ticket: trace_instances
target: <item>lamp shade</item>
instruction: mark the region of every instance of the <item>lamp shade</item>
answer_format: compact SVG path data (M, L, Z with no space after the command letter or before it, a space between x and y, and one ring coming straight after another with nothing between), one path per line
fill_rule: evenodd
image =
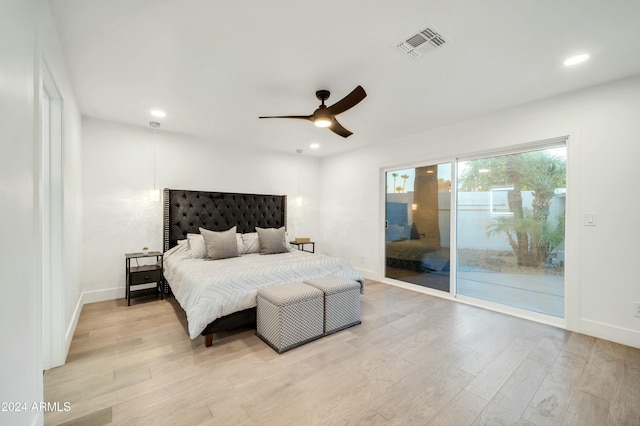
M149 201L154 202L158 202L162 199L161 198L160 190L156 189L153 189L149 191Z

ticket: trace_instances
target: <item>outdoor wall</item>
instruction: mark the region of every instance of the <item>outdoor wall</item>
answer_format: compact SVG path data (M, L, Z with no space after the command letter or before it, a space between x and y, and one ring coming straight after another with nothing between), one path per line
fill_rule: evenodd
M429 131L408 138L370 147L323 159L321 165L321 192L323 204L321 219L322 237L320 241L328 252L348 258L371 278L383 280L384 208L383 204L384 178L381 172L386 168L404 168L451 161L457 157L509 148L520 144L568 135L568 177L566 203L566 324L569 329L640 347L640 318L634 316L633 302L640 302L636 263L640 253L640 228L635 225L640 202L633 194L640 179L640 169L637 165L640 153L640 77L636 76L615 82L501 111L450 126ZM597 226L584 226L583 214L592 211L597 214Z
M496 233L489 235L488 230L498 216L490 212L490 192L458 192L458 209L456 221L458 249L484 249L506 251L512 250L505 233ZM548 224L556 224L564 203L564 198L554 197L549 207ZM523 207L527 209L532 209L533 191L522 191ZM441 213L442 219L450 217L448 210Z
M458 248L487 250L512 251L511 247L505 234L500 233L489 235L487 230L495 221L496 215L490 213L490 193L485 191L476 192L458 192L458 210L456 222ZM387 208L387 218L389 222L385 237L387 241L394 241L410 238L412 219L413 192L386 194L386 203L392 205L391 211ZM440 244L444 247L449 247L450 241L451 213L451 194L440 192L438 196L440 235L441 239ZM552 224L557 223L558 217L565 210L564 196L560 197L555 196L549 207L549 216L548 222ZM522 191L523 207L532 209L533 191Z
M153 166L154 148L156 159L156 188L163 188L267 194L282 194L288 196L288 231L290 236L309 236L314 239L320 234L319 221L319 161L315 158L293 153L287 154L241 147L229 147L226 143L168 133L161 129L154 135L151 128L120 125L85 117L83 121L83 286L86 302L125 297L124 253L139 252L145 245L152 250L162 250L162 203L148 201L148 192L153 186ZM302 206L297 206L296 199L299 192L303 199ZM321 253L325 249L318 244L317 250Z

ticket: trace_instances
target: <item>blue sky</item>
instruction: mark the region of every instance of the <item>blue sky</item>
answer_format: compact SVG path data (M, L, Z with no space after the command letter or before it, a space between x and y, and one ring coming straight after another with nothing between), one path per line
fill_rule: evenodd
M405 169L391 170L386 173L387 183L387 192L391 193L395 192L393 188L394 180L392 173L398 173L395 186L403 186L404 181L400 176L407 174L409 177L406 181L405 187L405 192L410 192L414 191L415 168L407 168ZM445 180L451 180L451 164L449 163L438 165L438 178L441 178Z

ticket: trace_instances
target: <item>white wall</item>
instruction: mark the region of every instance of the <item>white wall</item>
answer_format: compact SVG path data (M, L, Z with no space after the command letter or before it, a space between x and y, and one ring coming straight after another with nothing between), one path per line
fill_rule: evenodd
M322 234L320 242L327 252L348 258L374 279L383 279L383 213L381 201L384 185L380 170L386 167L411 165L418 161L431 164L474 153L570 134L568 145L568 157L566 273L567 328L640 348L640 318L633 316L633 302L640 302L640 288L636 260L640 258L640 228L637 223L640 201L637 195L640 176L640 76L612 83L498 112L444 128L427 132L381 146L375 146L324 159L321 163ZM583 227L584 212L597 212L597 227Z
M154 145L156 149L156 188L166 188L288 195L288 231L291 236L306 236L315 237L319 235L319 160L294 153L286 154L243 147L230 147L214 141L165 132L161 129L154 135L150 127L125 126L85 117L83 121L83 288L86 302L124 297L124 253L140 251L146 245L152 250L162 250L162 203L148 202L148 192L153 186L153 167ZM298 207L295 201L299 186L304 205Z
M59 311L54 310L52 315L60 315L62 323L59 328L64 335L51 337L55 340L62 339L61 345L53 345L60 348L61 352L53 355L50 367L62 365L66 357L81 310L81 286L79 278L82 248L81 227L82 218L81 213L82 177L81 154L82 139L81 130L81 117L67 72L65 59L49 7L47 2L39 0L37 32L38 40L35 65L38 75L36 98L40 98L39 87L41 83L43 70L41 68L46 65L53 78L62 99L63 116L62 131L62 165L63 169L62 204L63 215L62 220L62 294L59 298L62 306L58 307ZM54 328L54 332L59 332Z
M34 70L33 61L35 44L34 21L35 1L14 0L0 3L0 108L0 138L2 149L0 157L0 209L3 213L0 228L2 239L0 246L0 279L3 295L0 299L0 332L3 348L0 352L0 401L38 401L42 399L42 375L37 371L42 369L42 363L38 361L37 320L36 314L38 293L37 269L32 266L37 263L36 250L34 178L35 167L34 134L34 101L33 92ZM0 424L30 424L37 420L37 413L0 413Z
M0 209L3 213L0 223L0 282L3 294L0 300L0 337L2 344L0 355L0 401L25 402L29 408L27 412L0 413L0 424L42 424L42 413L30 410L32 403L42 401L41 306L39 211L39 108L40 61L46 56L56 80L61 83L60 89L65 99L65 127L67 131L64 138L65 160L68 169L64 176L69 185L65 189L65 211L70 211L64 222L79 223L77 210L79 190L79 127L80 117L66 82L66 73L47 3L43 0L3 0L0 4L0 112ZM70 227L65 234L65 283L62 297L72 307L77 304L79 288L76 270L78 263L75 254L79 249L78 228ZM61 312L68 324L72 322L69 307L65 306ZM62 340L66 336L55 336Z

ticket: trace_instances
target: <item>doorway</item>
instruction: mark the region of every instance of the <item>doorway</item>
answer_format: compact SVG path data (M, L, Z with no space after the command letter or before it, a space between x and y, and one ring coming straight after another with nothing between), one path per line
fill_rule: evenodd
M51 74L45 64L42 65L41 116L40 176L39 200L40 204L42 306L42 343L43 369L47 369L64 364L65 345L64 320L63 275L63 126L63 101Z
M528 144L510 151L488 153L470 158L459 158L450 162L406 168L385 170L385 277L449 293L451 296L489 307L494 304L564 319L564 273L567 137L560 138Z

